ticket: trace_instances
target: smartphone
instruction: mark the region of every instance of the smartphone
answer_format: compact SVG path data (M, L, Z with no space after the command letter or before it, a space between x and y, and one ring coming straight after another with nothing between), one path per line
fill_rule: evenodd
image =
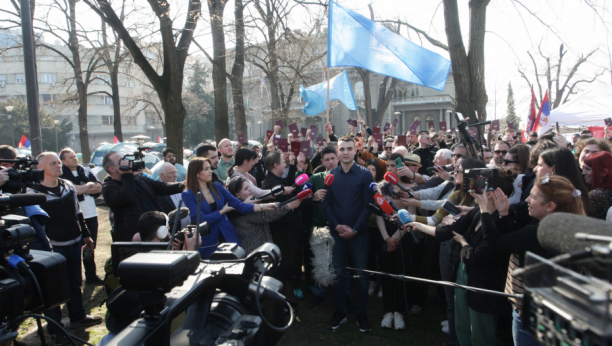
M559 124L560 123L556 122L556 128L557 134L560 134L560 131Z
M459 209L449 201L447 201L443 204L442 208L448 212L453 216L456 216L460 214L461 212L461 210Z
M399 168L404 167L404 166L403 162L401 158L396 158L395 161L396 167Z

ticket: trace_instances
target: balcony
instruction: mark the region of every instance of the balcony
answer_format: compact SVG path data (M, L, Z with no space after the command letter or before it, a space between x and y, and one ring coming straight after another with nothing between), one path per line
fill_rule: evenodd
M438 95L434 96L420 96L397 98L393 98L390 105L397 106L419 105L430 104L434 104L449 103L453 105L455 104L455 100L452 96L448 95Z

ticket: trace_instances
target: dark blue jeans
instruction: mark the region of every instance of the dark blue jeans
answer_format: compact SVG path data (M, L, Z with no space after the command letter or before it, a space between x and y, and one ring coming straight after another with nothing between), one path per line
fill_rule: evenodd
M61 254L66 258L67 262L70 291L70 300L66 304L68 309L70 321L75 322L81 320L86 316L83 304L81 288L82 282L81 259L81 254L82 242L78 242L68 246L53 246L53 252ZM57 307L46 311L45 314L61 324L61 317L62 319L61 307ZM49 333L53 333L53 328L49 325Z
M90 256L88 260L83 254L83 264L85 271L85 275L86 279L91 279L96 277L96 266L94 256ZM93 217L84 220L90 233L92 241L97 248L98 221L97 217Z
M348 267L350 262L351 266L358 269L368 269L369 239L368 232L360 232L352 238L347 240L340 237L337 231L330 230L335 242L333 250L333 264L344 267ZM351 277L349 271L341 268L335 268L334 289L334 297L336 309L340 312L347 313L346 300L350 290L350 281ZM355 306L357 315L366 315L368 299L368 289L369 283L367 274L359 272L355 274L359 277L355 280L356 284L356 289Z

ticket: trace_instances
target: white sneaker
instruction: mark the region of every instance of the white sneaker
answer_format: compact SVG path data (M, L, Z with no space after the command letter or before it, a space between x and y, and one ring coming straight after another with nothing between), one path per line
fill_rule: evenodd
M382 298L383 297L383 293L381 288L378 293L378 298Z
M444 326L448 326L448 320L445 320L441 322L441 326L444 327Z
M394 320L395 330L405 329L405 324L402 313L396 312L394 314Z
M449 327L450 326L446 325L442 327L442 332L446 334L449 334Z
M394 326L393 325L394 314L391 312L385 314L381 323L381 327L390 329Z
M370 281L369 285L368 294L369 296L373 296L376 290L377 285L376 281Z
M420 315L423 311L423 307L415 305L413 305L410 311L410 314L413 315Z

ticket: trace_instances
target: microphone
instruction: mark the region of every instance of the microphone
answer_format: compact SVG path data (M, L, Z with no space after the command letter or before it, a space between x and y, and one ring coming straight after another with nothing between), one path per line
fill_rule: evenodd
M382 209L378 206L371 203L367 203L369 204L366 207L366 209L376 216L380 216L387 220L391 222L393 222L399 227L403 226L400 220L391 218L390 216L384 213Z
M468 127L473 127L478 126L491 124L493 122L489 120L490 121L486 121L478 123L473 124L469 124Z
M387 182L385 182L379 185L380 193L387 196L394 196L398 198L401 198L401 196L394 191L393 186L393 185Z
M393 214L393 209L389 203L387 201L380 193L375 193L374 198L377 204L382 210L385 214L389 215Z
M313 193L312 190L308 189L309 190L304 190L300 192L295 196L294 196L287 200L277 205L277 208L279 208L285 205L298 199L301 201L307 198L312 196Z
M306 174L302 174L296 178L294 183L293 186L294 187L305 184L309 179L308 175Z
M595 240L577 241L575 237L576 233L605 236L612 236L612 229L609 222L575 214L557 212L546 217L538 226L537 235L538 240L544 249L552 255L557 255L569 253L590 247L601 243Z
M197 208L196 221L196 225L200 226L201 210L201 202L203 201L204 197L201 191L198 191L197 198ZM199 251L200 244L199 243L199 237L197 237L194 246L194 251Z
M327 190L328 187L331 186L334 180L334 175L330 174L329 174L325 177L324 181L325 189Z
M275 186L267 193L263 195L258 197L257 199L261 199L271 196L275 197L284 193L284 186L280 185L276 185L278 186ZM251 197L252 201L256 199L255 197Z
M189 209L185 207L181 207L180 209L176 209L170 212L168 215L169 224L173 224L175 223L175 219L178 213L178 220L181 220L186 217L189 216Z
M408 189L407 189L400 184L399 185L399 180L397 176L391 172L387 172L384 176L384 180L392 184L393 185L398 186L403 192L407 193L410 197L414 198L414 194Z
M17 207L35 205L40 205L46 203L47 200L46 195L38 193L36 194L24 194L10 195L0 196L0 206Z
M392 201L388 201L388 202L390 206L394 211L398 212L400 210L396 207L395 207Z
M403 209L398 211L399 220L401 221L402 225L412 222L412 219L410 213ZM412 227L408 227L411 229L409 231L415 244L419 244L420 242L413 230Z
M302 189L303 190L311 189L312 191L313 186L312 184L307 182L308 183L305 183Z

